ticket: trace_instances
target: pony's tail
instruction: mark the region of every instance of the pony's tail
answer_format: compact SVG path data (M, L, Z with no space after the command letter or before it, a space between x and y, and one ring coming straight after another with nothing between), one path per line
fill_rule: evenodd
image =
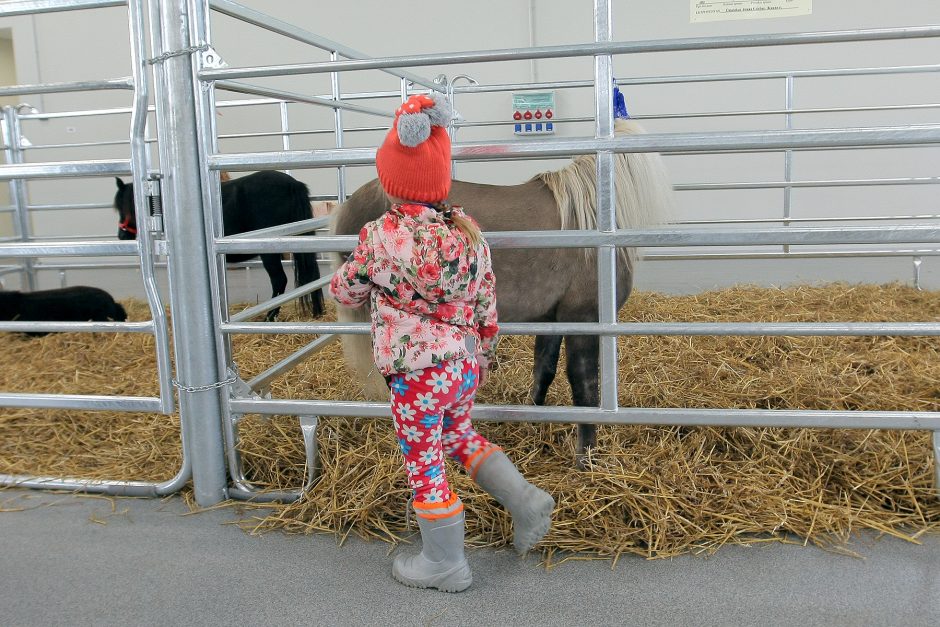
M320 273L318 261L315 253L293 253L295 286L300 286L320 279ZM312 214L310 209L309 192L306 185L298 181L293 190L294 197L291 203L293 209L291 218L292 222L309 219ZM304 295L299 300L301 309L304 313L317 316L324 314L324 305L322 289Z

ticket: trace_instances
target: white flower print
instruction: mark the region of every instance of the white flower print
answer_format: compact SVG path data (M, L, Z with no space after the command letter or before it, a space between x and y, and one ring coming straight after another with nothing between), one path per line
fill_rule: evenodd
M443 444L447 445L455 443L460 437L460 434L455 432L449 432L444 434L442 440Z
M424 394L417 394L416 400L418 408L428 412L432 412L439 401L437 398L434 398L433 393L429 392Z
M433 488L427 492L426 492L424 500L427 503L438 503L443 501L443 490L437 488Z
M412 425L406 427L402 430L402 434L408 442L420 442L424 432L419 430L416 426Z
M409 420L413 419L416 415L416 410L412 408L410 403L403 403L398 405L397 410L402 420Z
M425 381L425 385L432 386L433 393L448 393L453 382L447 378L446 374L431 371L430 378Z
M420 461L424 464L430 464L437 460L438 456L437 451L431 448L419 452L419 457Z
M446 480L445 474L439 474L430 479L429 484L438 486Z
M445 371L449 373L453 381L461 380L462 376L462 364L459 362L450 362L448 366L445 367Z
M414 489L416 489L424 486L424 484L423 480L417 479L412 479L414 480L410 480L410 486Z
M418 474L419 470L417 463L413 461L408 461L405 465L406 472L410 475L414 475Z
M431 444L437 444L441 439L441 435L442 431L440 425L438 425L430 430L430 435L427 442Z
M466 446L464 450L467 455L471 455L479 450L480 446L479 442L474 441L470 441Z
M467 432L471 428L472 424L471 419L467 418L458 425L457 430L462 433Z
M461 406L454 408L452 413L454 418L461 417L467 413L468 409L466 406Z
M414 381L416 382L420 380L421 371L413 371L405 374L405 381Z

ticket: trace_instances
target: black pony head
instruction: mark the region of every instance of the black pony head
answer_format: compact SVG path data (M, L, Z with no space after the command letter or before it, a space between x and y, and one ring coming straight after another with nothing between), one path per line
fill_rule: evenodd
M116 177L117 190L114 201L114 208L118 211L119 215L118 231L117 235L120 240L134 240L137 236L137 227L134 206L133 184L126 184L120 179Z

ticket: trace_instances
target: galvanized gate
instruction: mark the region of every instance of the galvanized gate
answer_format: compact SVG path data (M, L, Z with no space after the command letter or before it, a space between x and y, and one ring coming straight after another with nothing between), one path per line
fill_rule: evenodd
M319 349L337 333L369 334L368 324L246 322L253 316L326 284L326 279L229 317L223 255L229 253L350 251L355 237L295 236L324 224L315 219L286 227L223 237L217 172L285 168L338 168L338 199L346 195L342 166L371 164L375 150L343 147L343 109L387 117L386 111L349 103L356 98L407 96L411 91L433 89L458 95L532 87L594 89L594 137L453 146L456 162L596 154L597 158L598 226L596 231L502 232L487 235L493 247L596 247L600 301L597 323L504 324L504 334L583 334L601 336L601 401L599 407L478 406L474 417L481 420L573 423L917 429L934 431L935 453L940 456L940 416L937 412L649 409L617 406L617 337L624 335L744 335L785 336L940 335L940 323L798 323L648 324L618 323L614 292L616 247L633 246L655 249L720 246L779 246L771 255L793 255L789 245L881 245L885 250L808 253L813 256L875 254L912 257L916 270L921 254L935 254L940 228L928 220L909 220L887 229L877 226L804 225L789 214L789 190L800 187L854 185L936 184L938 178L898 180L791 180L792 151L857 147L934 145L940 143L940 127L934 124L799 130L792 128L794 79L839 73L831 70L774 72L613 80L612 56L654 52L858 42L940 36L938 26L853 31L621 42L613 40L609 0L594 1L595 42L583 44L371 59L336 43L227 0L151 3L151 64L154 68L168 258L171 278L181 412L198 502L208 505L224 498L294 498L300 493L260 495L245 479L237 452L237 417L246 413L300 415L312 478L316 464L316 416L390 416L387 404L263 398L260 394L280 372ZM708 222L642 230L618 230L615 223L613 165L615 152L706 153L785 151L784 180L755 184L724 184L724 188L777 188L786 191L781 219L745 221L746 225ZM767 79L784 80L786 101L776 113L787 117L784 130L662 133L618 138L613 135L612 85ZM257 152L220 153L215 128L215 91L220 89L294 102L330 106L335 112L336 149L303 151ZM398 70L406 67L581 56L594 58L594 77L575 83L455 87L450 81L433 82ZM222 67L209 32L209 9L333 53L329 62L241 68ZM320 333L319 340L249 382L241 381L231 357L231 334ZM240 79L330 73L333 90L328 97L291 93L243 83ZM343 94L340 73L367 69L390 70L400 77L400 93ZM0 171L5 179L62 175L66 170L49 165L35 169L13 164ZM25 11L115 5L111 2L14 2ZM938 66L847 69L841 75L937 72ZM0 256L48 254L59 248L4 243ZM129 168L141 186L147 178L144 156L135 153ZM132 42L139 44L139 3L130 1ZM114 249L86 244L69 252L130 251L123 243ZM135 86L139 95L146 63L142 53L135 67ZM159 224L152 235L141 240L140 255L148 258ZM658 257L698 259L723 255L682 253ZM722 188L722 184L690 184L685 190ZM136 208L142 225L148 216L143 204ZM1 403L28 402L3 394ZM70 325L50 325L48 330L81 328ZM930 246L901 252L897 246ZM68 172L92 172L75 164ZM21 327L0 325L2 331Z

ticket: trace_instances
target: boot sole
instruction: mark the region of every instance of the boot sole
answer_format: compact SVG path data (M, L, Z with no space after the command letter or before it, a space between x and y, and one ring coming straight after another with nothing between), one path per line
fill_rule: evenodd
M434 588L446 593L457 593L466 590L472 583L472 574L468 564L465 559L462 563L447 571L420 579L409 578L398 572L393 568L392 573L394 578L400 583L409 587L420 589Z
M513 544L518 554L523 555L544 538L551 526L551 515L555 507L555 501L548 493L535 487L539 494L532 498L532 502L528 508L526 519L537 521L527 531L514 533Z

